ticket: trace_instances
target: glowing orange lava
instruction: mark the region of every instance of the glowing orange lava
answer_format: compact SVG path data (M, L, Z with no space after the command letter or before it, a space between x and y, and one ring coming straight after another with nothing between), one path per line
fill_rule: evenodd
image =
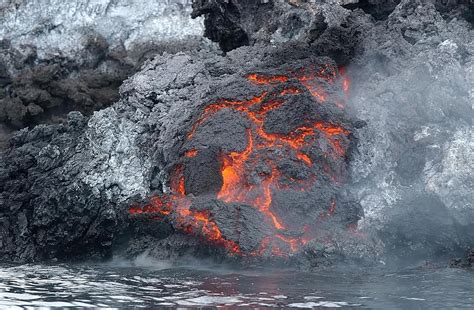
M299 251L301 247L311 240L311 229L306 225L300 235L295 237L287 232L285 222L273 209L273 191L284 186L280 182L282 174L277 165L271 160L262 156L265 152L277 149L298 161L308 169L314 165L316 159L304 150L318 139L324 139L331 148L330 157L344 157L348 146L341 143L341 139L349 135L349 131L342 126L321 121L298 127L286 134L267 132L263 126L268 112L278 109L285 101L286 96L301 94L306 89L314 97L316 104L326 103L328 99L324 83L336 83L337 73L334 67L327 65L317 69L313 68L305 69L293 74L269 76L253 73L246 76L251 83L269 88L251 99L241 101L221 100L205 107L187 135L187 140L192 140L200 126L218 112L224 109L231 109L239 112L251 122L251 127L246 130L247 142L245 149L222 154L221 159L221 169L222 185L215 197L226 203L242 203L253 207L263 214L274 231L273 235L267 236L262 240L258 249L251 253L242 253L238 244L223 237L221 231L209 213L192 211L191 202L186 196L186 188L182 165L178 165L171 176L170 185L173 194L164 198L152 198L149 205L142 208L134 207L130 209L130 214L156 213L162 216L170 216L175 228L185 232L201 236L209 242L223 246L230 252L241 255L262 255L266 253L284 257ZM249 177L251 171L257 171L257 163L266 165L267 169L258 175L258 182L250 182ZM298 82L301 87L289 86L275 94L270 91L278 85L291 81ZM342 89L346 95L349 90L350 80L346 77L345 69L341 69ZM320 216L320 220L335 213L336 204L333 200L328 212ZM185 158L193 158L197 156L198 150L193 149L185 152ZM313 176L307 183L302 182L300 191L305 191L308 185L317 181ZM338 107L343 108L344 104L336 101Z
M188 158L193 158L197 156L198 152L197 150L194 149L186 151L185 156Z
M264 85L274 83L280 83L288 81L288 77L283 75L267 76L256 74L249 74L247 77L250 81L255 83Z

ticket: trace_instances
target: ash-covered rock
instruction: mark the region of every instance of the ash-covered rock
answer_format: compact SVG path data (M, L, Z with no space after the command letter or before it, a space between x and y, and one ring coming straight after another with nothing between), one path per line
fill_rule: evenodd
M40 125L31 130L26 129L17 133L12 139L13 147L1 156L0 167L0 216L2 224L0 230L1 258L7 261L28 261L63 257L92 257L103 254L103 248L110 247L115 228L118 222L116 211L103 193L95 195L89 185L78 181L78 176L83 171L84 157L82 146L86 139L84 135L88 121L79 113L71 113L67 124L59 125Z
M179 51L204 47L208 45L201 40L201 21L190 19L190 2L175 0L165 4L151 1L102 1L101 3L77 1L49 1L45 2L19 1L2 3L0 11L0 122L2 127L0 133L0 149L7 145L6 141L13 130L42 123L55 123L65 120L67 112L78 111L86 115L110 105L119 99L118 88L126 78L135 73L146 59L165 52L175 53Z
M386 20L395 9L403 1L397 0L334 0L312 1L285 0L252 1L224 0L201 0L193 2L193 17L204 16L205 36L213 41L218 42L223 51L228 51L241 46L258 43L275 44L292 41L312 43L316 41L321 41L336 40L338 48L351 49L359 41L358 37L364 37L368 29L361 18L361 13L367 19ZM474 4L468 1L427 0L423 2L433 4L438 12L446 19L461 18L473 23ZM417 0L411 3L416 6L422 3ZM324 48L325 44L319 44L318 49ZM331 54L334 58L334 49Z
M131 62L127 63L125 50L112 51L104 38L91 35L86 41L84 53L79 63L71 59L56 56L46 60L38 58L36 46L24 46L21 50L13 47L9 41L3 40L0 52L0 60L4 67L9 66L9 70L4 69L3 93L0 98L0 121L13 128L19 129L29 125L34 125L45 122L49 119L60 118L70 111L79 110L86 114L105 107L118 100L118 88L121 84L135 69L135 64Z
M358 20L362 15L358 12L353 12L343 8L340 4L346 4L346 1L324 1L318 2L277 0L267 1L244 1L211 0L207 1L193 1L193 16L204 16L205 31L204 35L213 41L218 42L222 50L227 51L246 45L252 45L258 43L275 44L294 41L311 43L318 41L315 50L321 50L321 55L331 55L335 57L334 53L328 54L326 48L350 49L357 41L357 37L362 30L358 28L364 24Z
M24 45L31 45L36 46L41 60L49 54L54 54L61 52L70 58L82 53L83 48L82 43L84 36L91 33L96 33L105 38L112 48L124 45L127 50L133 50L136 45L151 43L173 42L200 36L202 28L200 19L192 20L189 16L191 9L189 0L171 0L158 2L149 0L113 1L85 1L76 0L66 1L51 0L41 1L19 0L4 0L0 5L0 10L2 25L0 29L0 38L11 40L15 48Z

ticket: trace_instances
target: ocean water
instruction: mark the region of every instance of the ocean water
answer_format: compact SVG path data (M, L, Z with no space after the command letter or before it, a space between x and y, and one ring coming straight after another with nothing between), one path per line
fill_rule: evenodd
M147 266L135 266L126 263L65 265L67 264L0 266L0 309L65 308L217 308L233 309L238 308L270 309L275 308L294 308L399 309L474 309L474 271L431 267L409 268L395 272L382 268L335 268L310 273L291 270L265 269L239 270L209 265L193 265L174 267L169 263L157 262Z

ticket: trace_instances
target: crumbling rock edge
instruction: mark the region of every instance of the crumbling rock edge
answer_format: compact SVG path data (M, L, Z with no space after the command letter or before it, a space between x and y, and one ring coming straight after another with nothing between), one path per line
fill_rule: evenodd
M356 42L361 33L352 33L349 41L342 36L352 23L358 26L364 25L360 22L354 22L354 17L362 15L373 21L386 21L399 5L423 6L433 4L437 11L441 13L445 19L450 20L457 18L464 19L472 24L474 23L474 4L471 2L435 0L418 0L409 2L398 0L389 1L383 0L342 0L320 1L278 0L266 1L209 0L207 1L194 1L192 17L204 16L205 31L204 36L219 44L222 50L226 52L241 46L258 43L275 44L294 41L311 43L327 37L332 38L339 34L340 44L344 41Z
M200 19L192 20L190 16L191 5L184 0L172 0L165 3L153 1L81 1L73 0L65 2L52 0L46 5L29 1L9 1L0 3L0 149L8 148L8 140L14 130L41 124L57 123L65 120L68 112L79 111L88 117L94 111L107 107L119 99L118 89L124 80L139 70L141 65L146 59L165 52L172 53L193 49L210 48L211 44L201 36L202 24Z

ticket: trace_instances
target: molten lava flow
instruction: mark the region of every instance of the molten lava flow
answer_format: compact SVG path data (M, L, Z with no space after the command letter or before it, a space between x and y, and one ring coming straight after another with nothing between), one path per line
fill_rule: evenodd
M286 102L286 96L299 95L306 89L315 99L317 105L328 101L328 95L325 91L324 83L335 84L337 76L336 69L328 65L318 69L308 68L286 75L276 75L268 76L254 73L246 76L250 82L270 89L248 100L239 101L221 100L206 107L187 135L187 140L192 140L200 126L222 109L231 109L239 112L251 122L251 126L246 130L247 142L245 149L222 154L221 159L221 168L222 186L216 195L218 199L226 203L242 203L253 207L264 215L268 225L274 229L274 234L264 237L258 249L250 253L242 253L238 244L223 237L220 229L209 213L193 211L191 207L191 200L186 197L185 179L183 174L184 168L181 164L177 166L171 176L170 184L173 195L162 198L153 198L149 205L142 208L134 207L129 210L131 214L153 213L170 218L175 228L187 233L199 235L209 242L225 247L229 252L242 255L275 255L284 257L296 252L312 239L313 231L311 227L305 225L301 231L290 233L283 220L273 210L273 191L286 187L281 181L284 177L275 162L266 155L276 150L286 158L291 158L302 165L302 169L311 169L316 162L307 149L318 139L324 139L331 149L325 157L341 158L345 156L347 148L344 138L351 133L340 125L320 121L298 127L286 134L266 132L264 125L268 112L278 109ZM314 174L304 181L291 179L294 186L301 186L298 190L304 192L317 181ZM341 70L343 92L347 94L350 81ZM336 206L334 199L328 211L320 216L319 220L334 214ZM292 85L276 92L271 90L291 80L293 84L299 83L299 88ZM184 153L186 158L191 159L197 156L198 150L192 149ZM327 164L323 162L322 167L329 174ZM258 172L256 177L251 178L252 172ZM258 168L264 165L265 169Z
M246 193L244 190L245 175L244 177L245 170L244 166L250 155L253 150L253 139L250 130L247 131L248 139L248 144L245 150L240 153L236 152L232 152L223 159L223 165L221 169L223 184L221 189L217 196L220 200L228 203L230 202L237 201L241 202L245 200L244 196Z
M313 97L317 98L322 103L326 101L327 99L327 95L321 85L318 85L314 83L314 81L305 77L301 77L300 80L302 84L306 87Z
M267 76L256 74L251 74L247 76L248 80L257 84L265 85L273 83L280 83L287 82L289 78L289 77L283 75Z
M202 237L207 241L213 244L221 246L227 249L230 253L237 254L241 254L240 247L235 242L224 239L218 225L210 219L209 213L191 210L191 201L184 195L184 178L178 176L177 188L172 191L177 194L157 196L151 198L148 204L142 207L136 206L129 209L130 214L134 215L141 214L148 214L163 217L167 216L173 223L175 228L184 232ZM181 169L178 167L178 174Z
M248 143L245 149L240 152L233 152L223 155L221 171L223 184L216 198L228 203L235 202L247 204L256 208L266 216L276 231L286 230L282 220L271 210L272 202L272 190L279 186L280 172L274 163L266 163L272 172L262 175L260 184L251 184L247 179L249 172L255 170L255 165L259 162L262 150L270 150L274 148L282 148L293 151L297 159L309 166L313 166L313 161L310 156L301 151L312 142L307 139L319 135L324 136L331 145L337 156L345 156L345 150L336 138L349 135L349 131L340 126L322 122L317 122L309 126L298 127L287 135L268 133L264 130L264 122L267 113L280 107L285 102L278 98L267 98L268 92L264 93L247 101L224 101L208 106L204 111L203 115L199 118L188 137L193 137L198 127L219 110L229 108L242 112L252 123L252 130L247 130ZM252 74L247 77L251 82L261 85L268 85L287 82L290 77L282 76L265 76ZM314 77L306 76L299 76L298 79L319 101L324 102L326 98L322 91L316 92L322 86L315 86ZM286 237L278 233L275 237L288 245L293 253L304 243L300 239ZM281 96L301 93L298 88L290 87L280 92ZM271 240L265 239L264 244L273 244L273 253L285 253ZM260 104L259 109L254 108L256 104ZM327 79L333 81L333 77Z
M313 163L310 157L307 155L303 153L299 153L295 156L299 159L303 161L309 166L311 166Z
M193 158L197 156L198 152L197 150L194 149L186 151L185 156L188 158Z

